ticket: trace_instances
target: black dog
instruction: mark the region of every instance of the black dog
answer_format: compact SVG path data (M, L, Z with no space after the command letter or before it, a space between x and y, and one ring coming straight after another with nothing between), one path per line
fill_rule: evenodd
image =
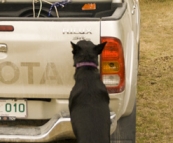
M109 98L106 87L101 80L99 72L97 68L98 64L98 56L102 51L106 43L106 42L95 46L92 42L83 40L75 44L71 42L73 50L74 66L76 67L76 71L74 76L75 80L75 84L71 92L69 100L69 107L72 125L72 127L78 143L110 143L110 119L109 102Z

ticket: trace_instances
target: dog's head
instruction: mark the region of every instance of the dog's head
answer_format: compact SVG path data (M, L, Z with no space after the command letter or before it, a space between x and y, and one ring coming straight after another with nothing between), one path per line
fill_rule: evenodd
M77 63L86 62L91 62L96 64L97 66L98 64L98 55L102 53L102 49L103 51L105 44L106 46L106 42L96 45L95 45L90 41L82 40L80 41L76 44L75 44L72 42L71 42L73 50L72 50L74 61L74 65L75 67Z

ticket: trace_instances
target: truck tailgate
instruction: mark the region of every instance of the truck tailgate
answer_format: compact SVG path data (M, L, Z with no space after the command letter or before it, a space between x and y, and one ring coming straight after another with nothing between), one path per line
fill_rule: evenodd
M75 69L73 66L73 59L71 51L72 51L70 41L76 42L83 39L92 39L92 43L98 44L100 41L100 19L96 19L93 21L84 21L86 20L77 21L73 20L69 21L30 21L1 21L0 26L5 25L11 25L14 27L14 31L8 32L0 31L0 46L1 44L0 53L0 87L1 85L0 97L11 98L68 98L69 94L74 83L73 77Z

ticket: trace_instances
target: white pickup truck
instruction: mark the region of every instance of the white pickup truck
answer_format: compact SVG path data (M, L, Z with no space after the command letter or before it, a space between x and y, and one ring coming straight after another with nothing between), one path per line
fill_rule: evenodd
M73 76L75 69L73 66L72 49L69 41L76 43L80 40L91 40L95 45L101 42L108 41L104 53L107 58L99 57L99 68L102 79L108 90L110 96L111 128L111 141L135 143L135 100L137 85L137 74L138 70L140 19L139 5L138 0L57 0L0 0L0 125L0 141L5 142L45 142L62 139L72 138L74 137L71 126L68 108L68 100L70 92L74 84ZM38 121L46 121L38 126L31 126L31 124L23 126L19 123L13 126L12 124L19 121L35 122Z

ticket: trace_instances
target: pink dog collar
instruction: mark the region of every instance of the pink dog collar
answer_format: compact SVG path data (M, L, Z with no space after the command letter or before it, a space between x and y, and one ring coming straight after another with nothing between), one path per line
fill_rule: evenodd
M78 63L76 64L76 68L78 68L84 66L89 66L96 67L97 69L97 65L95 63L91 62L80 62L82 63Z

